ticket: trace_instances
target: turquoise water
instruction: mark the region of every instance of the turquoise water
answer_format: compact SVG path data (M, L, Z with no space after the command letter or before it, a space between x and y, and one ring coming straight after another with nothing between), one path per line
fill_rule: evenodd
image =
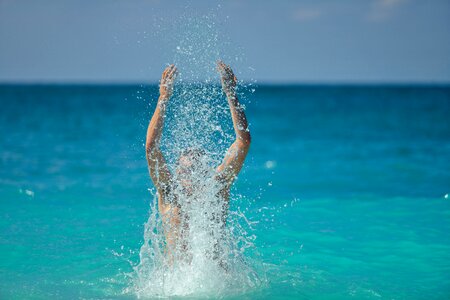
M265 299L449 299L450 293L450 200L446 194L450 193L450 88L417 86L260 86L246 101L253 141L246 165L233 190L244 197L235 198L231 208L244 211L247 218L254 222L255 250L251 252L263 284L232 298ZM152 187L148 175L143 146L147 124L155 104L157 86L38 86L2 85L0 92L0 299L137 298L130 287L134 268L139 262L139 253L152 198L147 189ZM213 298L228 295L209 295Z

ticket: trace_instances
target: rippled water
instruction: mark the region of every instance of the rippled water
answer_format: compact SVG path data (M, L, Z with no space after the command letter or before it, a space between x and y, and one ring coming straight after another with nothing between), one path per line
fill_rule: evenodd
M233 189L231 210L242 213L252 223L248 233L255 236L255 249L248 253L263 284L227 298L286 299L446 299L450 294L450 203L448 198L450 177L450 87L260 86L245 99L253 141L244 169ZM155 103L157 86L8 86L2 85L0 92L0 298L137 298L131 288L147 223L153 199L147 188L153 188L148 176L144 147L146 126Z

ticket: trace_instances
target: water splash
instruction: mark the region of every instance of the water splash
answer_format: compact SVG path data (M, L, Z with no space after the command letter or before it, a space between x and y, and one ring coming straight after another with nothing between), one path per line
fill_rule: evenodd
M228 212L227 194L215 178L215 169L221 162L234 137L229 109L225 97L222 92L216 67L217 60L223 57L214 15L197 18L184 18L180 28L173 60L179 70L173 97L169 102L161 148L176 182L182 180L177 174L180 154L189 149L198 149L203 153L201 157L201 167L190 175L190 180L196 180L195 189L189 193L185 193L179 185L173 187L177 200L177 207L182 213L180 224L180 241L175 248L170 250L164 233L169 229L158 211L158 199L154 192L148 221L145 225L144 242L140 250L140 263L134 267L135 272L131 289L138 297L203 296L221 297L243 293L262 284L255 266L255 248L253 242L256 237L252 233L252 221L247 219L239 207ZM239 201L239 195L232 195L229 201ZM241 88L248 87L241 83Z

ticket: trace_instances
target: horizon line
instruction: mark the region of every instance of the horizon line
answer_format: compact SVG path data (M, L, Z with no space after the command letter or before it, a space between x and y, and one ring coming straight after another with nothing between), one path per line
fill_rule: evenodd
M450 81L406 81L408 80L400 81L377 81L373 80L367 81L349 81L345 80L339 81L261 81L244 81L241 82L245 85L262 86L450 86ZM32 80L10 81L4 81L0 80L0 86L50 86L132 86L154 86L160 83L157 81L151 81L147 82L137 81L116 80L110 81L84 81L80 80L66 81L36 81Z

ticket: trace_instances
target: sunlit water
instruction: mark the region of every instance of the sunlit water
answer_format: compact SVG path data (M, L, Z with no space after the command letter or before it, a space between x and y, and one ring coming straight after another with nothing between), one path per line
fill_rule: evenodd
M450 293L450 201L448 197L450 177L450 89L446 87L349 87L318 86L279 87L262 86L244 99L254 139L243 170L232 190L230 213L231 223L243 225L233 237L245 236L254 245L243 252L245 271L255 275L249 282L261 282L251 287L248 282L212 281L228 274L215 270L184 270L193 276L182 279L186 286L172 286L164 292L187 294L200 280L204 280L203 296L243 299L447 299ZM152 188L147 169L144 146L146 128L157 97L157 86L121 86L0 86L0 299L136 298L147 286L139 284L136 268L141 264L142 248L150 238L146 225L153 214L154 198L148 190ZM232 134L230 120L225 115L222 124L226 136ZM149 276L147 283L157 285L158 279L143 271ZM227 148L228 140L224 140L217 157ZM226 106L225 98L218 98L222 106ZM218 288L211 293L209 283Z

